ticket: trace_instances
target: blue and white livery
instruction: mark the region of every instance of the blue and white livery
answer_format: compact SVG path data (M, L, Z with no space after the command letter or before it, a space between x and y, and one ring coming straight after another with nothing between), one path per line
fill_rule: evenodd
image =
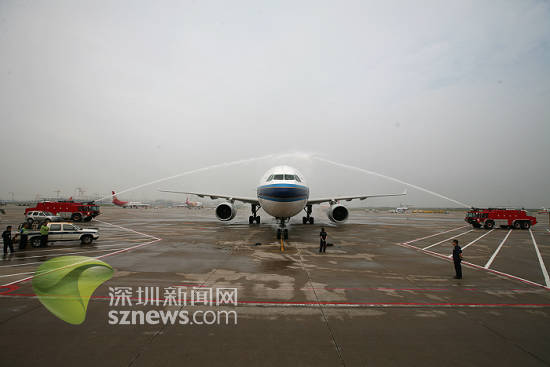
M257 212L260 207L269 215L276 218L279 224L277 232L277 238L288 238L288 231L286 224L290 218L304 210L305 215L302 219L303 224L314 224L314 219L311 215L313 205L328 202L330 206L327 212L329 219L334 222L342 222L346 220L349 214L348 209L338 203L342 201L350 201L354 199L363 200L370 197L385 197L406 195L406 192L394 194L360 195L327 197L310 199L309 194L310 190L304 177L298 170L289 166L277 166L269 170L263 175L257 188L257 194L256 198L213 194L160 190L164 192L189 194L216 199L222 198L228 200L215 208L216 215L219 220L226 221L233 219L236 214L235 200L246 203L251 205L252 214L249 218L249 224L260 223L260 218Z

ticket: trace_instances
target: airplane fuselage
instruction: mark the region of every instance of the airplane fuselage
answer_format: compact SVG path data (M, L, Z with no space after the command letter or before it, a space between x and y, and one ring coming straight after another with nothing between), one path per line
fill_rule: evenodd
M301 212L306 206L309 195L309 188L302 174L295 169L288 166L278 166L271 169L264 174L257 189L257 194L258 200L263 210L268 214L277 218L289 218Z

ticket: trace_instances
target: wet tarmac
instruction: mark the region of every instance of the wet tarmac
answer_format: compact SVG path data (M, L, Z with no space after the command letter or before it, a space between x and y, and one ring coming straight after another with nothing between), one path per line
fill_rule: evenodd
M262 225L248 225L248 208L242 208L233 222L225 223L216 220L213 209L127 209L104 207L97 221L81 225L100 228L100 239L92 245L82 246L77 242L54 243L47 249L28 249L3 257L0 266L0 336L6 345L1 356L4 365L88 365L92 366L251 365L336 366L393 365L502 365L542 366L550 364L550 286L546 270L550 263L550 233L547 216L537 215L539 222L531 231L499 229L489 231L467 227L462 213L438 214L397 214L353 209L348 223L339 226L330 223L321 209L314 211L316 225L302 225L299 217L292 220L284 253L275 237L275 222L261 212ZM35 296L31 284L33 274L43 261L68 254L98 257L116 269L113 278L99 286L90 301L85 322L77 326L65 323L46 310ZM134 308L141 310L236 311L238 322L228 324L109 324L109 311ZM190 294L198 290L237 289L238 304L162 305L168 299L161 291L175 287ZM450 255L452 238L457 238L464 249L463 279L456 280ZM156 286L161 290L160 305L136 305L136 289ZM118 287L131 287L133 307L112 306L113 292ZM22 217L23 207L7 207L1 225L16 224ZM325 254L318 254L320 226L325 226L332 244Z

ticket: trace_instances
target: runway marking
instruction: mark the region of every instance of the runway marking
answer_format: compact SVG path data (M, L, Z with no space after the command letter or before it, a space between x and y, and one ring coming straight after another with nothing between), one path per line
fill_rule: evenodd
M534 286L545 289L546 290L550 290L550 287L516 276L506 273L492 269L486 268L479 265L464 261L462 261L462 264L469 267L485 271L516 280ZM452 261L448 256L437 253L429 250L425 250L421 248L404 243L396 243L396 245L416 250L422 252L431 256L446 260L447 261Z
M34 258L53 257L71 255L83 253L100 252L113 251L121 249L125 249L127 247L122 247L113 249L98 250L81 251L75 252L67 252L57 253L49 255L40 255L27 257L23 258L15 259L13 260L25 260L30 258ZM30 262L17 264L5 265L1 265L0 268L9 267L15 267L28 265L35 264L43 263L45 261L41 261L37 262Z
M509 236L512 231L512 229L510 229L495 251L489 260L484 267L484 268L488 269L493 262L497 255Z
M535 307L537 308L550 307L550 303L477 303L443 302L345 302L323 301L259 301L239 300L235 307L309 307L315 306L321 308L345 308L390 307L453 307L476 308L530 308ZM6 292L0 292L0 298L15 298L19 297L32 298L36 298L36 294L27 294L9 293L11 289ZM109 301L111 297L99 296L91 296L90 299L105 301ZM162 298L156 299L148 299L146 300L162 303L166 300ZM133 301L138 299L132 297Z
M150 238L153 238L154 240L147 242L128 247L99 256L95 257L95 259L100 259L136 249L145 246L161 241L162 239L157 237L136 231L132 229L127 228L117 225L106 222L101 221L94 219L96 221L126 230L132 232L137 233ZM0 286L1 287L7 287L33 279L34 275L33 276L29 276ZM62 268L57 268L50 271L48 273L64 268L65 267L60 267ZM79 264L78 263L74 264L69 265L71 266ZM82 264L88 260L81 262ZM20 264L23 265L29 265L27 264Z
M461 236L465 234L469 233L473 231L473 229L471 229L467 231L457 235L440 241L428 246L423 248L423 250L426 250L430 248L440 244L444 242L448 241Z
M529 230L532 240L539 262L545 281L547 287L550 287L550 279L546 268L544 262L542 258L537 244L532 231L530 228Z
M299 247L297 247L298 253L300 260L300 262L302 269L306 274L310 285L316 300L317 301L312 303L314 304L316 303L319 308L322 317L329 333L329 335L333 343L341 363L344 367L346 365L340 345L337 342L334 333L326 315L324 311L316 291L315 291L309 270L305 267L303 258Z
M482 238L486 236L495 230L494 228L479 237L469 243L463 247L461 248L464 249L465 249L476 242Z
M51 248L43 250L37 250L29 249L28 252L24 249L25 253L33 254L46 252L59 251L81 248L83 248L96 249L110 247L119 246L122 244L118 243L119 244L112 244L106 245L108 244L97 246L95 245L91 247L84 247L80 246L76 247L70 246L55 246ZM137 239L127 240L129 245L130 244L140 241L139 240L139 239L135 238ZM20 250L15 253L21 253L22 250ZM50 256L46 254L41 256ZM109 240L105 240L108 241L112 241L110 238Z
M16 257L12 258L11 261L18 260L23 260L32 259L38 257L42 257L63 256L68 255L81 254L91 252L98 252L113 251L122 249L127 247L121 247L117 248L102 249L94 248L96 249L91 248L88 250L79 251L71 252L57 252L53 254L39 255L34 256ZM23 263L25 264L9 265L0 265L0 268L23 265L32 264L37 264L35 263ZM110 245L113 246L118 246L116 245ZM57 249L58 251L61 249ZM39 261L42 262L44 261Z
M35 273L33 272L24 272L22 273L18 273L3 275L0 276L0 278L6 277L10 277L19 275L23 275Z
M98 220L94 218L94 221L105 224L120 228L124 230L125 230L139 234L144 236L158 240L162 240L161 239L155 236L147 234L128 228L117 225L111 223Z
M491 232L495 230L494 228L489 231L485 233L479 237L475 239L463 247L462 246L462 250L466 250L465 249L479 240L484 237L491 233ZM447 256L450 257L452 257L452 254L451 254Z
M427 236L415 239L410 241L404 242L405 244L409 244L421 240L433 237L438 235L447 233L460 229L467 227L465 224L464 226L463 226L449 230L442 232L441 232Z

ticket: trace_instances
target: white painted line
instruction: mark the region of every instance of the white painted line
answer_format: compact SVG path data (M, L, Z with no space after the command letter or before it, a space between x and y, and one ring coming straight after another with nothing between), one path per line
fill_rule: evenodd
M550 287L550 280L549 275L542 258L539 250L532 231L533 230L529 229L530 234L532 239L539 262L545 281L547 287Z
M550 290L550 287L510 274L498 271L493 269L489 269L466 261L462 261L462 265L464 265L480 270L503 276L531 285L546 289L546 290ZM418 247L417 247L403 243L397 243L398 246L409 248L417 251L422 252L428 255L449 261L451 260L447 256L428 250L424 250Z
M460 249L464 250L468 247L476 242L482 238L486 236L490 233L495 230L494 228L489 231L485 233L481 236L475 239ZM451 254L446 257L452 257L452 254Z
M137 231L120 226L109 223L96 220L96 221L107 224L132 232L138 233L150 238L154 238L154 240L147 242L128 247L99 256L95 257L95 259L99 259L110 256L115 255L148 245L161 241L162 239L154 236L138 232ZM27 277L1 285L0 287L4 287L23 282L33 279L32 278L36 275L32 275ZM56 267L47 273L61 269ZM70 265L76 265L85 262L89 260L85 260L85 261ZM110 249L113 250L118 250L116 249ZM26 263L22 265L27 265ZM38 275L43 275L42 273Z
M74 252L64 252L47 255L43 255L31 256L18 259L12 259L15 260L24 260L32 258L37 258L54 257L70 255L85 253L102 252L110 251L114 251L122 249L124 249L127 247L121 247L113 249L97 250L82 251ZM0 268L12 267L23 266L33 264L43 263L45 261L40 261L38 262L29 262L16 264L6 265L1 265Z
M467 231L457 235L451 237L440 241L428 246L423 248L423 250L425 250L440 244L444 242L448 241L461 236L468 233L473 231L473 229Z
M155 240L126 248L103 255L95 257L95 259L98 259L106 257L113 255L115 255L122 252L128 251L160 241L162 239L157 239L159 240ZM4 284L0 287L3 287L19 283L24 282L33 278L36 274L35 275L27 277L24 278L19 280ZM89 260L84 260L84 261L73 264L67 265L68 266L77 265L83 263L84 263ZM67 267L65 265L64 267L58 268L53 269L47 272L48 273ZM21 264L24 265L28 265L26 264ZM40 275L44 275L42 274L37 274Z
M98 222L101 223L106 224L123 229L129 231L145 236L151 238L158 240L160 240L161 239L152 235L147 234L131 229L117 225L110 223L101 221L94 218L93 220Z
M20 253L23 251L26 253L33 254L49 252L56 251L61 251L73 249L83 249L81 248L97 249L111 247L120 246L126 243L118 243L119 244L103 245L98 246L95 244L91 247L85 247L79 246L81 247L65 246L49 246L50 248L44 250L28 249L30 250L19 250L14 253ZM136 242L140 241L136 239L128 242L127 243L129 246ZM45 256L51 256L46 254Z
M410 241L404 242L404 244L409 244L421 240L433 237L438 235L443 234L454 231L460 229L467 227L465 226L467 225L463 226L449 230L442 232L441 232L427 236L415 239Z
M509 236L512 231L512 229L510 229L504 238L499 245L496 250L491 257L484 267L484 268L488 269L496 257L498 253Z
M23 272L21 273L17 273L4 275L0 275L0 278L7 277L9 277L19 275L23 275L32 274L35 272Z

